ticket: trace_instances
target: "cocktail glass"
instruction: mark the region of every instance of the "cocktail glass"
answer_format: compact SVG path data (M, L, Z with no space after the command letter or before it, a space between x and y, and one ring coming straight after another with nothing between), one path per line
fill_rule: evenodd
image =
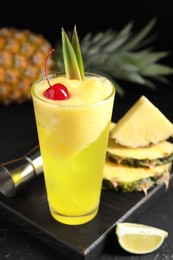
M93 219L97 214L99 208L102 184L103 173L103 169L105 161L106 151L115 93L115 88L112 82L102 76L90 73L86 73L85 78L92 77L108 85L109 90L106 95L102 99L95 102L89 102L82 104L74 104L62 101L58 102L47 99L43 96L43 91L38 89L42 86L48 85L45 77L34 83L31 90L34 108L40 148L43 161L43 169L49 208L52 216L58 221L65 224L74 225L83 224ZM58 77L66 77L61 73L55 73L49 76L49 81L53 82L54 80L58 81Z

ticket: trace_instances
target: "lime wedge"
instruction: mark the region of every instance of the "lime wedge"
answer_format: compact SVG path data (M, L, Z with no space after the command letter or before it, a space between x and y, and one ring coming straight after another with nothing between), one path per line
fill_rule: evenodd
M164 230L149 226L141 224L131 223L118 223L116 226L115 230L120 246L126 251L135 254L145 254L150 253L158 249L163 243L165 239L168 235L168 232L164 231Z

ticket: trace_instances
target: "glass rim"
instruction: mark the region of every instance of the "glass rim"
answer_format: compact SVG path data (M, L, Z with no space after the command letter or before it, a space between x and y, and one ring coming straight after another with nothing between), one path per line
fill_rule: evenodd
M83 104L74 104L76 105L70 104L63 104L63 99L62 101L62 105L59 101L57 104L55 100L55 102L50 101L52 100L42 98L36 94L34 90L36 86L36 85L45 80L46 80L46 76L39 78L39 79L32 84L31 89L31 95L42 102L46 104L51 104L49 105L65 108L76 108L92 106L96 106L102 103L104 103L108 101L111 97L113 97L116 92L116 88L114 84L110 79L96 73L90 72L85 72L85 75L88 76L93 76L97 77L104 78L109 81L112 88L112 90L110 94L103 99L91 103ZM64 75L67 73L63 72L53 72L47 76L49 78L47 79L53 78L59 75Z

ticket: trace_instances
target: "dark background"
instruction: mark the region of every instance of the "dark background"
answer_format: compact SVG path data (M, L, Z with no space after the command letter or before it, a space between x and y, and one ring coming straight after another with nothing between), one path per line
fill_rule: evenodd
M135 29L138 29L145 25L151 18L156 17L158 21L154 31L159 34L159 38L155 46L165 49L172 50L172 42L173 38L172 34L173 26L173 22L171 0L159 1L152 0L150 1L129 0L99 1L78 1L80 2L72 1L32 1L34 0L26 1L17 1L9 0L7 1L1 1L0 12L0 27L7 26L14 26L23 29L29 29L42 34L54 44L58 37L60 37L60 28L63 27L67 30L71 30L76 23L79 36L83 36L87 32L93 32L104 31L111 27L117 30L121 29L128 22L133 20L135 24Z

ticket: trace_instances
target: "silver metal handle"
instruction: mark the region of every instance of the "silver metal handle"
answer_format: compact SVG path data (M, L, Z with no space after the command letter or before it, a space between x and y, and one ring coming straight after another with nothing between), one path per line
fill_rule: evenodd
M8 197L12 197L31 180L35 177L39 175L43 172L43 165L39 147L38 146L33 148L33 149L23 156L14 160L0 165L0 191L4 196Z

